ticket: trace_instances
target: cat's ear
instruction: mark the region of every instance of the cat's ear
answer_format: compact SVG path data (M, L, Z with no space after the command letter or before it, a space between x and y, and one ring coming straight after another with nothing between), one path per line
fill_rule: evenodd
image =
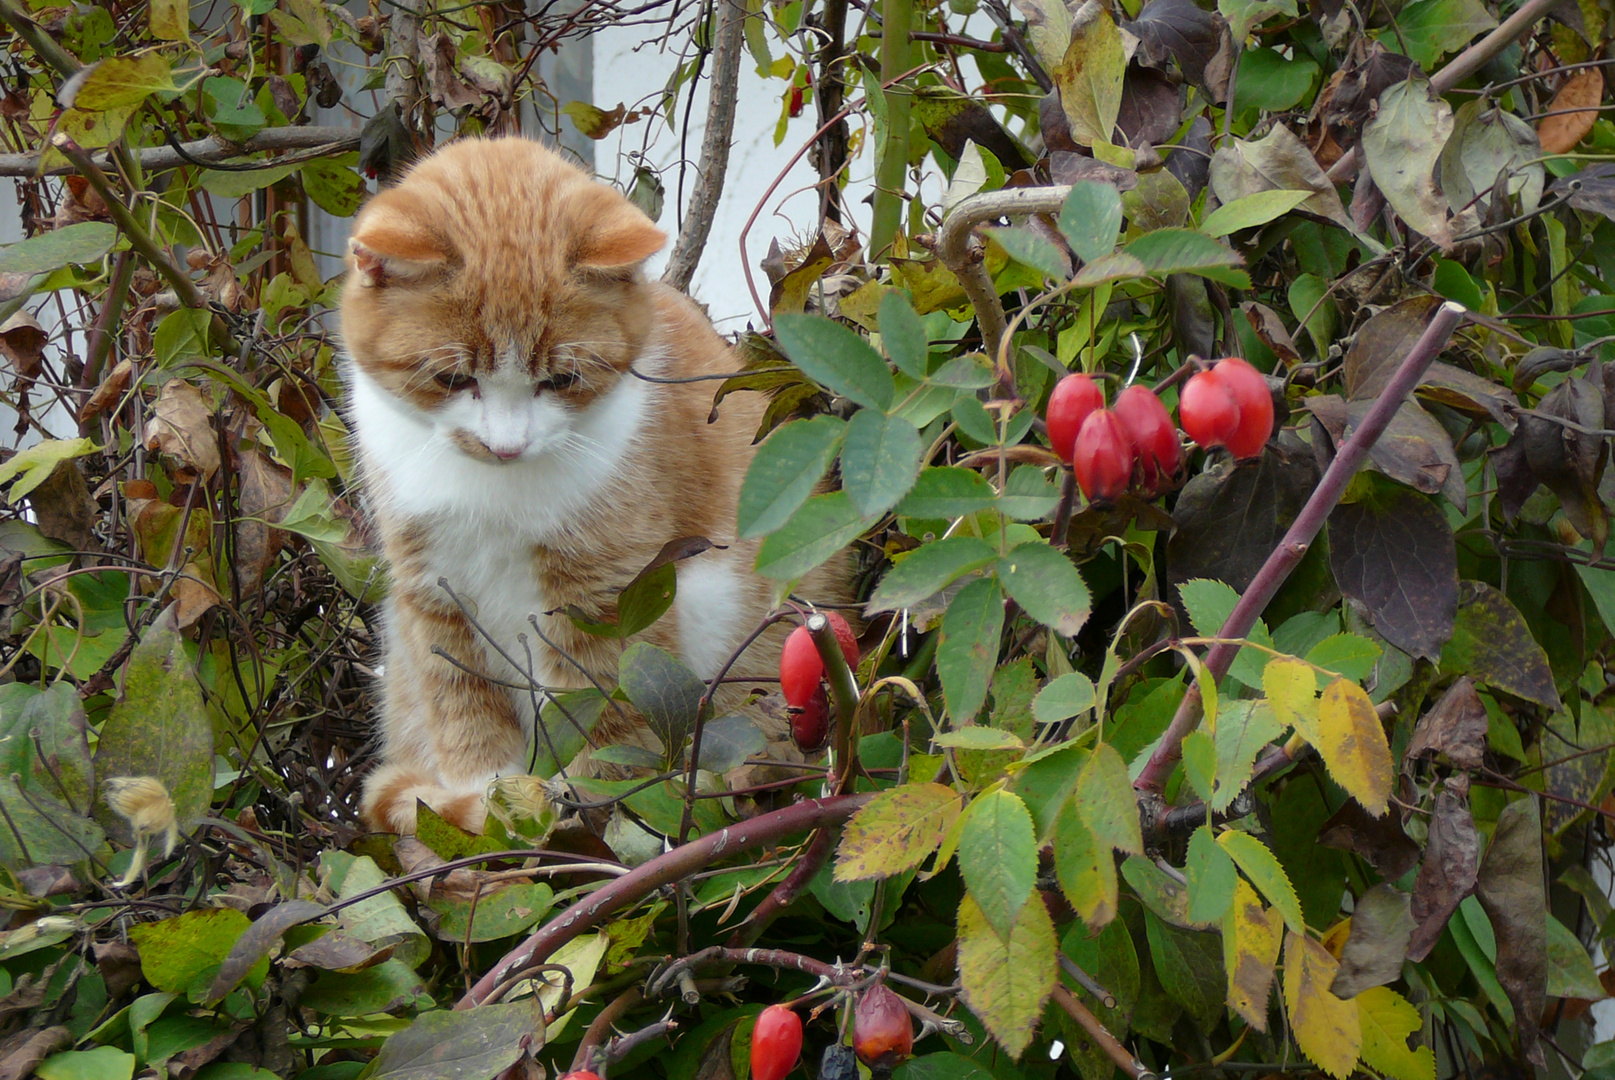
M602 188L603 192L612 196L594 226L581 238L575 258L579 266L600 269L616 269L635 265L660 250L668 237L640 210L621 196Z
M441 237L421 223L408 206L396 205L398 199L383 195L374 200L366 209L349 242L349 262L360 282L369 288L417 281L442 268L454 254Z

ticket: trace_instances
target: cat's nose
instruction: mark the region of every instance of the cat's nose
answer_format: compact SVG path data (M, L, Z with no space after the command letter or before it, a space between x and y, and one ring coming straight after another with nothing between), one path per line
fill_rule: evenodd
M521 448L513 448L511 449L490 447L490 449L495 456L502 461L509 461L514 459L520 457L523 452Z

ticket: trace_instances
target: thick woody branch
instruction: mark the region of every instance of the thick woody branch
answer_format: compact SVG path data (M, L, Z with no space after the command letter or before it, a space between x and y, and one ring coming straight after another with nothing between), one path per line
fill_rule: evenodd
M0 18L33 49L36 55L64 78L69 78L82 68L82 64L55 41L13 0L0 0Z
M744 5L733 0L717 0L717 22L713 55L713 71L708 100L708 112L697 172L696 186L661 281L681 291L687 290L705 247L722 194L732 140L734 117L738 95L738 76L743 49Z
M947 216L940 230L938 252L940 258L958 279L974 308L983 339L983 349L988 356L997 356L1000 342L1006 327L1006 318L995 287L983 264L980 251L972 247L971 240L975 226L1006 216L1058 212L1071 190L1069 185L996 191L976 195L959 202Z
M841 823L872 798L868 793L805 801L716 831L649 861L570 906L496 963L455 1006L462 1010L481 1003L509 972L547 959L557 948L652 893L720 860L812 829Z
M1289 575L1300 562L1350 482L1406 398L1411 394L1466 313L1462 305L1447 301L1439 309L1360 424L1340 446L1335 457L1287 533L1257 573L1217 635L1224 639L1243 639ZM1202 699L1192 684L1154 753L1134 784L1140 793L1159 795L1180 756L1181 740L1199 723ZM1204 663L1213 680L1222 679L1240 648L1237 644L1218 644L1208 651Z
M145 173L161 172L199 161L214 162L262 151L324 149L332 156L358 148L359 132L353 129L329 126L268 128L238 144L231 143L214 136L182 143L179 151L170 146L155 146L131 155ZM0 176L40 176L41 156L36 154L0 154ZM91 156L99 168L109 168L108 155L103 151ZM56 175L76 171L66 166L57 166L45 170L44 175ZM263 167L268 168L281 163L274 161L263 161Z
M832 738L832 765L837 794L844 792L850 784L853 773L853 733L860 701L860 695L855 676L843 652L828 618L823 613L814 613L804 621L825 668L836 715L835 729Z
M421 96L417 70L419 54L419 16L424 5L422 0L394 0L388 6L390 10L385 39L385 65L384 92L387 100L397 104L406 123Z

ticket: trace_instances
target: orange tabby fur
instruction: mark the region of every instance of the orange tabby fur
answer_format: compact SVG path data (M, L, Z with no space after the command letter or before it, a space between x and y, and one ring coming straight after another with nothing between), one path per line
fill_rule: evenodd
M588 686L584 673L531 632L530 615L553 643L609 688L624 643L580 632L562 612L571 604L601 620L614 617L617 593L673 538L702 535L724 546L680 563L676 605L639 637L670 650L706 679L771 608L775 585L751 572L757 543L735 541L736 501L765 401L754 393L726 397L717 420L708 424L715 383L659 384L635 378L628 368L668 378L736 371L737 359L690 299L644 279L639 266L666 237L630 202L533 141L510 139L457 141L416 165L397 186L372 198L355 223L342 310L352 421L365 488L392 575L385 615L380 737L383 762L366 784L361 813L374 828L411 833L418 798L465 828L481 828L485 788L496 776L525 772L534 720L531 695L488 680L519 681L512 666L485 642L438 582L443 577L507 654L522 659L525 632L539 681L554 689ZM777 675L779 626L731 669L734 676ZM829 600L845 595L845 572L829 568L803 584L805 596ZM634 723L607 709L596 741L640 740Z

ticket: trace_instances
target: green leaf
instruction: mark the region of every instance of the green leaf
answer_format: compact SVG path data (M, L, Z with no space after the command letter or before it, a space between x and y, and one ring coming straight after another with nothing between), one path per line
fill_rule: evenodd
M934 737L933 741L936 746L976 751L985 751L1011 749L1024 749L1025 743L1012 732L995 727L971 725L953 730Z
M977 390L993 385L997 377L990 365L981 357L975 354L955 357L942 364L926 381L931 385L966 390Z
M1570 998L1597 1001L1607 997L1587 949L1567 927L1549 913L1547 919L1547 996L1555 998Z
M184 641L174 627L172 605L148 629L130 656L124 679L124 694L113 706L101 728L95 759L96 772L101 778L149 776L160 780L173 801L179 826L185 830L208 810L214 790L213 728ZM128 823L99 801L96 808L97 820L124 843L134 842Z
M202 87L204 108L209 118L222 135L234 142L245 141L267 125L267 118L241 80L223 76L215 76L203 80Z
M45 439L15 454L0 465L0 486L17 478L8 494L8 501L14 503L31 492L46 480L61 463L96 452L99 448L89 438L80 438L69 440Z
M102 222L81 222L35 236L6 246L0 253L0 273L31 274L47 273L70 264L98 263L112 248L119 238L117 226Z
M1201 231L1210 237L1222 237L1237 231L1266 224L1293 210L1316 193L1310 190L1269 189L1236 199L1217 208L1201 223Z
M1146 935L1156 973L1168 995L1182 1005L1204 1031L1222 1018L1226 987L1220 936L1213 933L1184 929L1162 921L1153 912L1145 911Z
M1250 107L1277 113L1292 108L1304 100L1318 80L1320 73L1318 63L1305 55L1287 56L1275 49L1258 47L1245 50L1240 57L1237 82L1237 112Z
M984 540L971 536L954 536L926 544L896 560L871 597L866 608L868 615L911 607L932 596L962 576L991 564L997 559L997 552Z
M997 574L1006 591L1032 618L1066 636L1074 636L1086 622L1091 611L1090 594L1077 569L1065 553L1039 541L1020 545L998 562Z
M169 63L160 53L150 52L135 58L113 57L100 61L90 69L78 87L72 102L74 108L99 111L138 105L154 92L176 90Z
M1286 727L1279 723L1271 707L1264 702L1234 701L1227 704L1219 715L1214 739L1216 748L1216 784L1209 804L1214 813L1226 810L1250 780L1257 756L1266 745L1284 733Z
M134 925L129 930L129 935L139 950L142 975L149 984L159 990L186 995L193 989L205 990L202 980L212 978L250 924L246 915L229 907L193 911L162 921ZM259 961L259 980L268 968L267 958Z
M1307 652L1305 659L1309 662L1352 681L1361 682L1370 676L1382 653L1380 646L1371 640L1352 633L1339 633L1326 638Z
M1059 280L1065 278L1069 272L1063 252L1045 236L1025 226L987 228L982 231L1001 246L1015 261L1038 271L1046 277Z
M1185 775L1195 793L1204 801L1209 802L1214 794L1217 762L1215 744L1212 736L1201 730L1188 732L1179 748Z
M883 345L899 370L917 380L927 379L929 363L929 339L924 326L905 293L897 289L891 289L881 297L878 313L878 324Z
M148 5L149 26L153 36L168 41L189 41L189 0L152 0Z
M440 1009L425 1012L406 1029L391 1036L382 1046L368 1075L374 1080L489 1080L519 1060L528 1050L542 1047L545 1031L542 1006L534 997L507 1004L484 1005L463 1011Z
M864 409L855 414L847 426L842 452L842 474L844 490L864 517L871 519L891 508L912 488L919 470L925 445L914 425L901 417L885 415L872 409Z
M1044 476L1042 469L1031 465L1022 465L1014 469L1007 478L998 499L998 509L1006 516L1019 521L1038 521L1050 515L1057 506L1059 499L1059 488Z
M1209 826L1201 826L1190 836L1184 872L1187 882L1189 919L1208 924L1220 922L1233 902L1239 879L1234 862L1218 844Z
M1055 985L1057 976L1056 937L1046 907L1040 902L1023 904L1017 921L1006 935L995 930L974 898L967 894L960 904L958 918L958 965L965 1001L1012 1057L1018 1057L1030 1042L1034 1028Z
M1037 848L1032 818L1021 798L1001 788L983 793L969 806L958 845L959 866L967 887L989 923L1004 937L1009 935L1034 888L1037 872Z
M996 501L996 494L989 483L973 470L958 466L938 466L923 470L913 487L897 508L898 516L926 519L935 519L961 517L992 507Z
M342 909L338 916L340 928L351 937L378 947L393 946L393 959L412 968L418 966L431 953L431 945L427 937L409 916L397 896L391 891L381 891ZM369 856L356 856L344 851L328 850L320 855L320 868L327 886L343 901L377 889L388 880L379 867Z
M1240 599L1239 594L1224 582L1209 579L1192 579L1181 584L1179 590L1182 601L1198 634L1203 637L1217 637ZM1267 654L1251 647L1241 647L1229 669L1229 675L1250 687L1261 686L1261 673L1268 659ZM1271 646L1271 638L1264 622L1259 618L1245 636L1252 641Z
M33 1074L41 1080L131 1080L137 1061L134 1055L112 1046L99 1046L88 1050L63 1052L51 1055L40 1062Z
M949 713L957 724L965 724L981 710L998 656L999 641L1004 621L1003 596L996 580L989 578L970 582L952 600L943 618L936 663Z
M811 495L828 470L839 447L846 425L844 421L832 416L817 416L810 419L789 421L774 430L759 448L749 467L739 495L737 522L740 539L748 539L768 534L783 525Z
M1071 672L1049 682L1037 695L1032 706L1034 715L1040 723L1055 723L1080 714L1094 706L1097 694L1090 678L1080 672Z
M1474 37L1498 27L1497 21L1478 0L1416 0L1403 6L1396 17L1397 34L1384 36L1385 44L1400 52L1399 45L1405 45L1407 54L1426 71L1432 70L1442 57L1463 47Z
M886 364L864 339L849 329L819 315L780 314L775 320L775 335L785 354L802 372L834 393L867 407L885 411L891 407L895 394L895 385Z
M802 505L780 529L767 537L758 550L756 570L765 576L777 580L794 580L802 577L838 552L863 531L865 520L843 490L815 496Z
M1086 263L1112 253L1122 224L1123 210L1119 194L1113 185L1085 180L1074 183L1062 207L1058 221L1060 230L1077 256Z
M1094 749L1082 771L1075 796L1084 821L1091 829L1100 843L1129 854L1140 854L1143 850L1141 827L1132 785L1126 765L1114 747L1108 744L1099 744Z
M1288 927L1294 932L1305 933L1305 925L1299 901L1286 873L1270 849L1258 839L1250 834L1230 829L1217 836L1218 845L1228 854L1257 889L1283 916Z
M495 891L487 891L478 897L472 923L472 907L469 900L446 900L433 905L441 917L436 932L441 941L479 943L509 937L522 932L539 922L551 910L553 894L549 886L542 883L517 883Z
M838 849L835 880L848 881L890 877L919 866L938 847L945 832L962 810L960 795L944 785L930 782L906 784L880 793L854 815L845 828Z
M1068 799L1060 809L1052 829L1052 843L1056 875L1062 891L1072 906L1090 927L1107 924L1115 917L1118 904L1118 886L1114 854L1109 847L1101 844L1083 820L1075 802Z
M357 211L365 195L364 181L354 169L328 159L317 159L304 165L299 174L305 193L318 206L335 217L352 217Z
M645 718L652 731L669 752L679 749L693 729L706 687L702 681L672 654L657 646L642 641L630 644L619 660L619 680L623 691Z
M1177 273L1195 274L1238 288L1250 288L1249 276L1241 267L1244 261L1239 254L1204 233L1178 228L1164 228L1140 236L1122 248L1123 253L1137 260L1151 276L1162 277Z

